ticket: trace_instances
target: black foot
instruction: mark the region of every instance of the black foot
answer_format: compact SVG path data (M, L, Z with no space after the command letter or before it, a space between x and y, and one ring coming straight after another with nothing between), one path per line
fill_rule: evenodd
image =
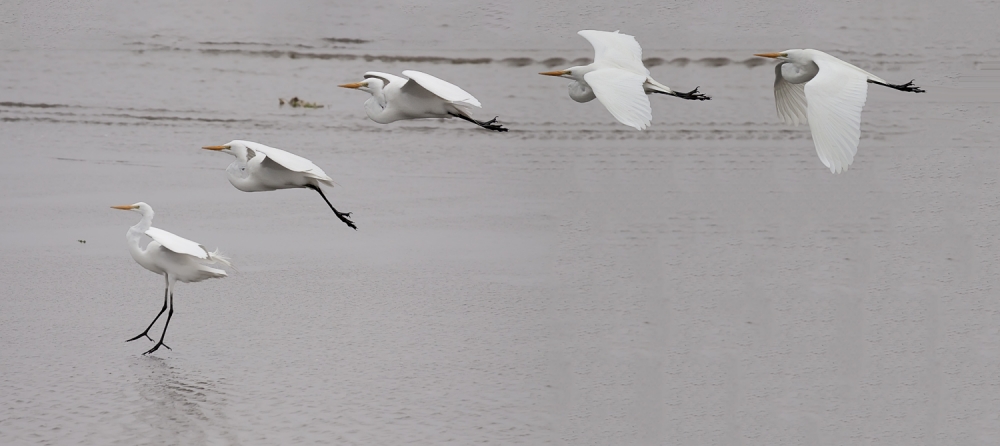
M357 228L353 222L349 219L351 212L344 213L336 212L336 216L343 222L353 229L357 230Z
M884 86L895 89L900 91L909 92L919 93L923 93L926 91L914 85L913 86L914 79L904 84L899 85L893 84L888 84L870 80L868 82Z
M488 121L484 122L477 122L480 126L486 129L501 132L505 132L509 131L497 122L498 117L494 117L494 118Z
M451 115L475 124L483 128L490 130L501 132L507 132L508 130L498 123L498 117L494 117L494 118L490 120L485 122L476 120L467 116L459 114L449 113Z
M674 95L677 97L688 100L700 100L702 101L711 99L711 97L697 91L700 86L688 92L674 92Z
M126 342L130 342L138 339L145 336L145 337L151 341L153 341L153 339L152 338L148 336L147 332L146 332L141 333L141 334L127 340L126 341Z
M150 354L158 350L158 349L161 345L169 350L173 350L171 348L162 342L158 342L155 346L143 354L143 356Z

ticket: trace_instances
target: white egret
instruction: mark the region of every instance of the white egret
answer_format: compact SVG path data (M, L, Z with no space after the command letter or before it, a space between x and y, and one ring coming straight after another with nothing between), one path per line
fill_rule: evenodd
M504 132L509 131L497 122L497 117L487 121L479 121L471 117L472 107L481 108L481 103L472 95L455 85L428 74L412 70L407 70L402 72L408 79L386 73L370 71L364 74L364 81L339 85L339 87L357 89L370 93L372 97L365 102L365 110L368 117L377 123L386 124L400 120L427 118L440 118L457 117L489 130Z
M786 124L795 125L808 122L817 154L824 165L834 173L845 172L853 161L860 139L860 122L861 112L866 100L868 82L906 92L923 93L922 89L913 85L913 81L902 84L892 84L868 72L821 51L810 49L793 49L782 52L755 54L757 56L782 60L775 68L775 79L774 88L777 112Z
M136 262L148 270L164 276L166 284L164 304L160 312L142 333L126 341L130 342L144 336L152 341L148 332L163 313L169 308L168 316L159 340L150 350L146 351L144 355L157 351L160 346L170 349L163 341L174 310L173 303L173 289L176 281L187 283L209 279L227 277L227 272L207 265L219 263L232 267L228 258L220 254L218 250L210 252L202 245L158 228L150 227L154 214L153 209L143 201L131 205L111 206L115 209L137 211L142 215L141 220L127 231L126 238L131 255ZM140 244L140 239L143 233L152 239L144 250Z
M357 226L349 219L351 212L341 213L334 208L321 189L321 183L333 187L333 181L324 171L309 160L286 151L251 141L234 140L224 145L203 147L203 149L223 152L235 156L236 160L228 166L226 172L230 183L240 190L246 192L269 191L291 188L308 188L318 192L338 218L350 227L356 230Z
M569 96L577 102L589 102L596 97L618 121L628 126L642 130L649 126L652 118L651 107L647 95L655 93L669 95L690 100L710 100L709 96L699 93L697 88L688 92L677 92L650 77L650 73L642 61L642 49L633 36L621 33L590 30L582 30L577 33L587 39L595 49L594 63L584 66L577 66L561 70L538 73L544 75L568 78L576 81L569 85Z

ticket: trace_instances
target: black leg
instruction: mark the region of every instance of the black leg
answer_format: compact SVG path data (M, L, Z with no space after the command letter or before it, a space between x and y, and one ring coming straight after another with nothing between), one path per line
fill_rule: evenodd
M501 125L497 123L498 116L488 121L479 121L467 116L460 114L448 113L452 116L460 118L467 121L475 124L483 128L490 130L501 132L507 132L508 130Z
M173 295L174 294L170 293L169 298L170 302L168 314L162 334L160 340L156 345L142 355L146 355L155 352L161 346L165 347L168 349L173 350L163 342L170 320L174 311L173 306Z
M127 340L126 342L130 342L138 339L144 336L153 342L153 338L149 337L148 332L152 327L161 315L167 310L168 302L168 289L165 289L164 299L164 303L162 308L158 315L154 319L149 325L146 330L140 334L134 337Z
M884 86L906 92L923 93L926 91L918 87L913 85L914 79L904 84L897 85L895 84L890 84L879 82L869 79L868 82L871 83Z
M669 93L653 90L651 90L655 93L664 94L669 95L688 100L700 100L702 101L711 99L711 97L707 95L703 94L697 91L700 86L688 92L683 92L673 91Z
M349 218L351 214L350 212L342 213L336 210L325 196L321 188L314 185L310 184L305 186L318 192L328 205L333 211L339 219L353 229L357 230L357 228L353 222Z

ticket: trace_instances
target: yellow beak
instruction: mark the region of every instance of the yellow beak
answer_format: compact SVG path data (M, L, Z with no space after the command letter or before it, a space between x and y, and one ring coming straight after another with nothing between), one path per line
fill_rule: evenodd
M117 206L112 206L111 208L115 209L124 210L132 210L136 208L132 205L121 205Z
M756 56L770 58L776 58L781 57L784 55L781 53L761 53L757 54L753 54Z
M226 145L221 145L217 146L207 146L201 147L204 149L217 151L230 149L230 146Z
M351 83L338 85L338 87L356 89L364 86L364 82L358 82L356 83Z
M538 73L542 75L553 76L559 77L569 73L569 71L567 70L557 70L559 71L542 72Z

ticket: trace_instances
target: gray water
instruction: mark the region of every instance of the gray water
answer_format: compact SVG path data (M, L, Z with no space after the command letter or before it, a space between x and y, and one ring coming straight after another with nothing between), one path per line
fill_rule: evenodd
M1000 445L1000 216L997 137L1000 6L994 2L825 2L779 1L616 4L589 2L349 2L2 2L0 13L0 444L357 444ZM824 49L895 83L914 79L929 92L919 96L873 86L862 118L862 142L850 172L832 176L817 159L807 128L782 125L774 112L772 63L750 55L793 48ZM579 105L567 97L565 81L535 75L592 58L592 49L575 31L590 28L636 34L654 78L683 91L700 85L710 103L654 97L652 128L640 133L619 124L596 101ZM157 211L155 225L229 254L239 269L228 278L178 286L167 344L174 347L143 358L150 341L123 342L143 329L161 307L162 281L129 258L123 235L139 216L108 207L146 200ZM511 132L489 133L457 120L428 120L379 125L364 117L365 94L335 87L372 70L398 73L406 68L424 71L461 85L484 103L480 119L499 115ZM343 226L311 190L240 193L224 179L230 157L198 149L245 138L292 151L315 161L340 184L326 193L339 210L353 212L358 232ZM278 97L321 102L322 109L279 108Z

